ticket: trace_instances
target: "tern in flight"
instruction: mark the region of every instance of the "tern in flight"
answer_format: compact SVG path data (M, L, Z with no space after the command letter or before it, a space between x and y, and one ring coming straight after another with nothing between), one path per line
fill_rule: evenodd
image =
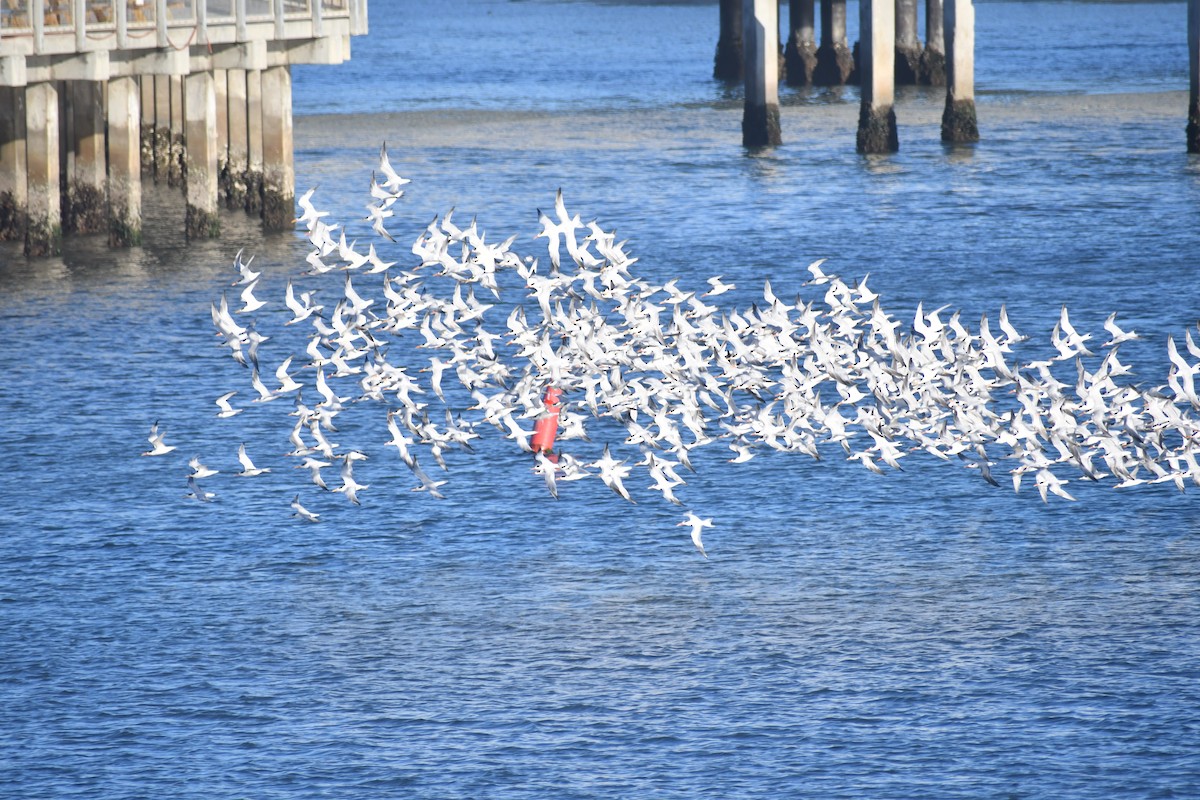
M317 221L323 217L328 216L329 212L325 211L319 211L311 204L311 199L315 191L315 187L305 192L297 201L304 213L301 217L296 218L295 222L301 223L307 228L312 229Z
M290 505L296 511L292 516L311 522L319 522L319 514L310 511L301 504L298 493Z
M704 528L712 527L713 523L711 518L699 518L693 511L688 511L684 520L678 523L676 527L682 527L687 526L691 528L691 537L692 541L701 554L707 559L708 557L702 542L701 533Z
M380 153L380 171L385 179L381 186L386 189L391 191L397 199L404 193L399 189L411 181L402 177L395 172L391 165L386 152L386 143L382 143Z
M194 457L189 462L189 466L193 470L188 477L199 479L209 477L218 474L218 470L212 469L207 467L201 463L199 457Z
M165 431L160 432L158 429L158 420L152 426L148 440L152 446L151 450L146 451L141 454L144 456L154 456L163 455L176 449L176 447L164 444Z
M235 286L249 284L253 283L261 274L250 269L250 265L255 257L252 256L244 262L241 258L243 250L240 248L235 257L234 267L238 270L240 276L238 281L231 285Z
M246 452L244 442L239 446L238 453L238 459L243 468L241 472L235 473L240 476L256 476L270 472L270 468L257 468L252 461Z
M230 403L230 399L237 394L237 391L230 391L215 400L215 404L221 409L217 415L220 418L228 418L241 413L245 409L233 408Z

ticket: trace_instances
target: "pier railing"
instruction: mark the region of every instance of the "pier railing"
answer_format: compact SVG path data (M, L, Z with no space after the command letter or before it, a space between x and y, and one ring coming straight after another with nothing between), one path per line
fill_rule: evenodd
M0 58L68 55L118 50L183 49L191 45L232 44L257 41L291 41L364 34L367 27L365 0L0 0Z

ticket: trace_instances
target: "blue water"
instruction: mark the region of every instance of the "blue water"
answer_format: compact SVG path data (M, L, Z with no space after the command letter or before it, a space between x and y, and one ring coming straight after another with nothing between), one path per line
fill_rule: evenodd
M178 197L147 187L147 246L117 253L87 238L59 258L27 262L11 244L0 247L0 338L6 350L0 409L0 797L282 797L1198 797L1200 787L1200 489L1070 484L1076 503L988 486L969 470L912 455L902 471L879 477L829 451L822 461L777 453L732 466L722 446L703 448L680 498L713 522L702 559L677 523L683 512L632 481L633 506L593 480L573 484L556 503L508 442L493 435L474 454L451 453L445 502L422 495L388 447L382 407L362 405L345 414L336 440L372 455L355 467L363 505L318 492L288 458L286 400L218 421L212 399L231 389L250 407L247 377L214 342L208 304L234 281L233 254L244 246L264 272L266 362L276 364L294 344L278 305L287 279L337 293L341 284L302 277L307 246L298 235L263 236L244 215L225 214L223 240L184 245ZM1166 383L1166 345L1200 318L1200 162L1184 153L1184 4L979 3L979 146L947 149L937 141L941 96L921 89L900 93L901 152L881 159L854 155L855 92L783 91L784 146L753 154L740 148L738 91L710 81L716 5L455 1L372 5L371 37L356 40L350 64L296 69L297 183L366 241L362 207L381 139L412 184L389 224L398 257L434 215L448 210L537 255L536 215L562 186L569 208L619 231L646 279L699 287L714 274L739 283L728 303L748 306L767 278L781 298L803 291L804 266L817 258L849 278L865 274L893 315L949 303L970 323L1006 304L1016 326L1045 346L1063 303L1077 327L1098 332L1109 311L1145 337L1120 349L1145 388ZM218 498L206 506L184 498L190 456L224 472L204 483ZM140 458L155 419L179 450L161 458ZM270 475L235 478L239 442ZM308 525L289 516L297 492L323 521ZM380 112L342 123L322 114Z

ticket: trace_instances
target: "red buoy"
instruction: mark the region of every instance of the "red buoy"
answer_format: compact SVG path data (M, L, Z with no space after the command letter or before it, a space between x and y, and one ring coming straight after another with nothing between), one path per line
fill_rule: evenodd
M543 400L546 410L538 417L530 443L534 452L543 452L548 453L552 450L557 433L561 408L559 401L563 393L561 389L552 386L547 388Z

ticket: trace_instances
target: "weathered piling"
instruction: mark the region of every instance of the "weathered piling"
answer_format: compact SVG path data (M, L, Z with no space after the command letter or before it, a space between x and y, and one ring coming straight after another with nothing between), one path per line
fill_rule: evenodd
M263 178L264 174L263 135L262 70L248 70L246 74L247 80L247 169L245 175L246 191L245 210L249 213L261 216L263 208Z
M738 81L742 79L744 63L743 42L743 0L720 0L719 4L720 24L718 41L714 58L714 78L727 81Z
M62 230L61 225L59 113L59 99L56 83L51 80L29 84L26 88L26 114L27 216L24 251L27 256L57 255L61 249Z
M915 85L920 81L922 48L918 36L918 0L895 0L895 50L894 81L895 85Z
M228 71L223 69L213 69L217 139L216 157L217 161L218 202L224 205L228 196L228 154L229 132L228 97Z
M0 241L15 241L24 239L26 224L27 198L26 139L25 127L26 119L25 87L0 87Z
M817 50L815 26L815 0L789 0L789 13L788 18L790 31L784 53L786 84L794 86L807 86L813 84L813 76L817 62Z
M1187 152L1192 153L1200 153L1200 0L1189 0L1187 16L1189 59L1190 87L1187 133Z
M246 70L240 69L229 69L227 74L228 126L228 142L226 168L223 177L226 207L232 209L245 208L247 196L246 172L248 168L248 117Z
M269 67L262 72L262 90L261 94L263 150L262 217L265 230L291 230L294 226L294 192L295 180L293 156L292 97L290 66Z
M171 97L170 75L156 75L153 80L154 84L154 141L153 145L154 161L154 183L170 183L170 164L172 156Z
M170 75L168 79L170 102L170 143L169 141L167 184L172 187L184 186L186 163L186 116L185 77L181 75Z
M64 234L89 234L107 231L104 85L97 81L78 80L67 82L68 91L64 92L70 114L71 134L68 151L71 155L66 194L62 204L62 225Z
M107 84L108 100L108 154L107 206L109 245L116 247L136 246L141 243L141 197L142 151L140 139L144 127L141 123L141 111L142 81L133 77L114 77Z
M215 237L219 235L217 150L218 146L215 81L212 72L197 72L188 75L184 80L186 100L186 236L190 239Z
M893 152L899 149L894 103L894 69L895 9L893 0L861 0L860 9L859 68L860 72L861 102L857 139L857 151L866 154L876 154Z
M946 45L947 93L941 128L942 141L949 143L962 143L979 141L979 135L974 97L974 10L972 0L945 0L944 18Z
M155 167L155 137L156 133L155 116L155 81L153 75L145 75L138 78L139 94L140 134L139 141L141 170L149 176L153 178Z
M778 5L776 0L745 0L743 22L745 58L744 72L745 96L743 123L743 145L749 148L781 144L778 96L779 47L778 42Z
M821 29L820 44L817 51L817 61L813 75L813 84L820 86L840 86L852 81L854 74L854 58L847 40L846 0L821 0Z
M942 0L926 0L926 42L921 58L921 82L926 85L935 86L944 86L946 82L944 31L944 14Z

